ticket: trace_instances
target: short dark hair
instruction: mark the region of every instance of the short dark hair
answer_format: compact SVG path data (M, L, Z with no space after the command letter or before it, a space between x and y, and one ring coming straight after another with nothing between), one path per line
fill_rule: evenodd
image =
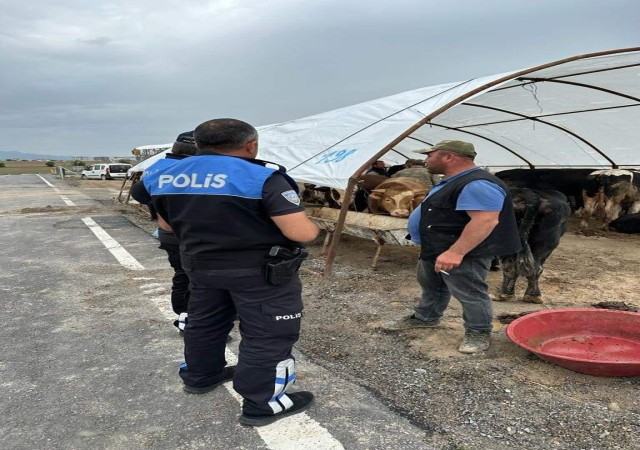
M179 155L195 155L197 151L195 144L194 131L184 132L178 135L172 147L171 153Z
M197 149L194 143L187 143L175 141L172 147L171 153L179 155L194 155L197 153Z
M198 149L210 149L222 152L237 150L248 143L258 138L258 132L253 126L247 123L236 119L222 118L207 121L197 126L194 132L195 141Z

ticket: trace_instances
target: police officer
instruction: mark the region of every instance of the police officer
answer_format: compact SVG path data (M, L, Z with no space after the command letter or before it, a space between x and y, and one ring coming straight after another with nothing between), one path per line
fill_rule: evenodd
M194 133L198 154L163 169L146 173L143 182L159 215L167 221L178 237L183 267L190 278L189 323L185 330L185 363L180 370L185 392L197 394L207 392L233 378L235 390L243 397L242 414L239 419L242 425L261 426L304 410L313 402L313 394L309 392L286 392L296 378L292 347L298 339L302 309L301 284L296 271L285 284L273 284L265 278L266 264L272 261L269 252L275 245L294 255L300 243L313 240L319 231L300 205L296 183L281 170L256 159L258 148L258 134L254 127L236 119L216 119L199 124ZM241 340L237 367L226 367L225 343L237 314L240 321Z
M158 218L156 213L159 228L158 237L161 249L165 250L170 264L174 271L172 279L171 300L172 309L178 315L178 319L173 324L183 333L188 319L189 279L181 264L179 247L176 235L162 218ZM179 134L176 139L170 152L166 154L164 159L159 160L147 169L146 173L169 166L187 157L195 155L196 150L193 130ZM151 199L145 189L143 183L136 183L131 190L132 197L141 204L148 205L151 210L155 211L150 203Z

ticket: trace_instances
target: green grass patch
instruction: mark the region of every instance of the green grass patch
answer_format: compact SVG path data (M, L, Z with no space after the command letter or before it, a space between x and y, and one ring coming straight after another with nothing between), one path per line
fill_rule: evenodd
M37 173L44 174L51 174L53 169L49 167L43 165L39 167L28 166L24 167L6 167L0 168L0 175L19 174L33 174Z

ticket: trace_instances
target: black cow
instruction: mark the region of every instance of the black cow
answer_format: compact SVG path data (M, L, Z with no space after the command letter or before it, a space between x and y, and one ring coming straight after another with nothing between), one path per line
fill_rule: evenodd
M317 186L313 184L304 183L300 190L300 197L303 204L316 204L332 208L340 209L345 199L346 190L333 188L325 186ZM363 186L363 182L361 179L356 185L348 208L353 211L364 212L368 209L368 197L369 193ZM387 179L384 175L382 178Z
M528 284L522 301L541 304L543 302L539 287L539 278L543 270L543 265L547 259L558 245L561 237L566 231L567 221L571 214L571 210L566 196L559 191L524 189L510 189L517 221L519 233L523 248L519 253L501 257L503 272L503 281L498 299L504 301L513 299L516 281L519 276L527 277Z
M619 232L631 234L635 234L640 233L640 212L635 214L630 214L621 216L609 223L610 228Z
M516 169L501 171L494 174L504 181L507 186L514 188L528 188L538 190L554 190L563 193L569 200L573 209L576 210L583 207L583 198L582 193L586 179L595 169L566 169L562 168L556 169L543 169Z

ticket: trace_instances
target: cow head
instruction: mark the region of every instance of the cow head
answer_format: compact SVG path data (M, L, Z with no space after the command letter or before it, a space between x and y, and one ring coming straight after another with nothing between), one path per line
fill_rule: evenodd
M429 189L411 190L405 190L390 188L385 189L375 189L371 191L369 199L379 206L380 212L387 212L392 216L396 217L407 218L416 207L420 205L427 193Z

